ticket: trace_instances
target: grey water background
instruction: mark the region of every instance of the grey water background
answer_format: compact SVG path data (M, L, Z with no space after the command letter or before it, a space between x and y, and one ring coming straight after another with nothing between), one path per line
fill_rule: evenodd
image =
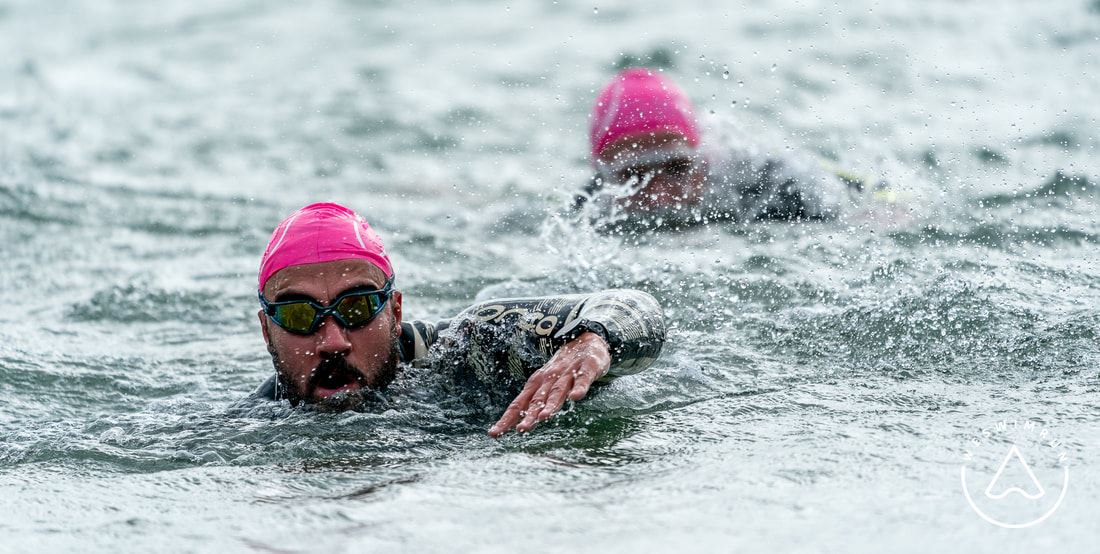
M0 551L512 551L518 548L626 552L676 549L798 552L1093 551L1098 537L1100 422L1098 119L1100 6L1097 2L535 2L197 2L0 1L0 392ZM275 404L233 409L272 370L256 324L255 269L271 229L288 212L317 199L341 201L364 213L387 241L411 318L446 318L484 293L635 287L663 302L671 329L665 353L652 370L618 380L529 435L493 440L484 435L492 415L462 414L444 399L412 394L392 410L331 415L305 413ZM586 178L587 111L597 91L619 67L636 61L661 66L684 86L711 129L733 128L779 151L803 151L855 172L890 181L897 199L860 197L841 221L816 224L714 225L655 235L604 235L554 216ZM1065 504L1046 522L1026 530L1004 530L978 519L963 498L958 474L969 438L1005 419L1033 420L1052 430L1072 457Z

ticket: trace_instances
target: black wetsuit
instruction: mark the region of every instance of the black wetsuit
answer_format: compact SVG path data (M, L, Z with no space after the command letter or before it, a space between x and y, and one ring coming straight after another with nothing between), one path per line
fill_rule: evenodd
M720 153L708 152L701 153L707 161L707 174L702 198L698 205L686 205L651 214L641 213L631 214L624 223L637 223L645 225L652 219L676 225L713 221L810 220L835 218L839 215L850 189L858 188L859 183L826 170L797 156L770 156L756 149L728 149ZM594 209L591 213L599 218L614 214L613 204L623 191L609 190L598 176L593 178L573 200L574 211L592 202Z
M433 365L450 369L458 380L494 388L514 388L522 384L530 374L544 365L559 347L587 330L604 336L610 346L611 366L607 375L611 378L641 371L657 360L665 339L664 313L655 299L644 292L618 289L593 293L535 298L504 299L479 302L450 319L434 323L421 321L403 322L400 340L400 355L402 364ZM280 397L277 381L273 375L252 396L273 399Z

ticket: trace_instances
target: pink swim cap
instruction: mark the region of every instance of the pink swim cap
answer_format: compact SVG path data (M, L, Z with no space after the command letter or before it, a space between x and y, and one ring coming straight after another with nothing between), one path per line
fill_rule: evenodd
M648 69L642 68L632 68L622 72L601 92L594 107L590 124L590 141L592 158L596 158L608 144L622 137L635 134L659 131L671 131L680 134L694 147L699 143L699 132L689 98L670 80Z
M392 265L385 252L383 242L363 218L350 209L335 203L314 203L300 209L283 220L275 229L261 261L258 284L261 291L272 275L287 267L350 259L366 260L381 269L388 279L393 276Z

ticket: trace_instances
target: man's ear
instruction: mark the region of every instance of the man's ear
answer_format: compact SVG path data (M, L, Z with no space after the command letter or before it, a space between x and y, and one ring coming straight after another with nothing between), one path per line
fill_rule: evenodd
M393 291L390 303L394 318L398 336L400 336L402 331L401 323L402 321L402 295L400 291Z
M271 342L268 329L268 319L263 311L264 310L259 310L257 315L259 319L263 337L266 344L270 352L271 349Z

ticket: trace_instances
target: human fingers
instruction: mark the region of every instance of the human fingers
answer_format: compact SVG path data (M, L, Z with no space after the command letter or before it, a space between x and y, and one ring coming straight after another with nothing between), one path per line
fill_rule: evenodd
M571 401L578 401L584 398L587 394L593 382L606 373L607 367L593 359L584 361L578 370L568 397Z
M544 407L542 409L538 417L539 421L546 420L559 411L565 402L567 394L571 390L573 383L573 371L566 371L559 377L551 388Z
M489 430L489 435L495 438L501 436L518 423L524 414L523 413L537 389L535 386L527 386L509 405L502 416Z
M515 426L516 431L522 433L531 430L538 422L542 408L544 408L551 389L556 381L548 378L547 374L543 374L538 389L531 398L527 406L525 416L521 422Z

